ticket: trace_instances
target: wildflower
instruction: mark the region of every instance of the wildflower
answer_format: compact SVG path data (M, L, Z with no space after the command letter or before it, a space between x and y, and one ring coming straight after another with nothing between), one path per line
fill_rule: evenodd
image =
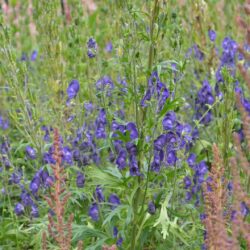
M184 188L187 189L192 185L191 179L187 176L186 176L183 181L184 181L184 186L185 184Z
M112 42L108 42L106 45L105 49L107 53L108 51L108 53L112 52L113 48Z
M69 147L63 147L62 152L62 157L63 161L70 165L74 162L72 162L73 157L72 153Z
M102 91L106 90L107 91L107 95L110 96L111 94L110 90L114 89L114 84L111 78L110 77L105 75L96 82L96 87L97 91Z
M209 37L212 42L214 42L216 38L216 32L215 31L210 29L208 32Z
M31 61L35 61L37 59L38 51L36 50L34 50L31 55L30 59Z
M31 146L27 146L26 149L26 154L28 158L32 159L36 159L36 153L35 148L34 150Z
M34 177L30 184L30 189L32 192L34 194L38 192L40 185L40 178L36 177Z
M176 116L174 112L172 111L171 111L167 113L164 118L162 122L163 128L166 130L170 130L174 128L176 120Z
M122 149L123 150L120 150L119 154L116 160L116 165L117 163L118 169L119 169L121 170L125 168L127 163L126 164L126 159L127 155L126 151Z
M99 212L98 205L95 203L93 203L90 208L89 211L89 216L90 216L92 220L97 221L99 220Z
M21 203L17 203L14 209L14 212L17 213L15 214L19 216L20 215L24 213L24 207Z
M123 238L121 237L117 240L116 245L119 247L121 247L123 240Z
M135 123L129 122L126 126L128 131L130 132L130 138L131 140L139 138L138 137L138 133Z
M0 128L4 130L8 129L9 125L9 120L8 119L4 119L0 114Z
M112 204L111 208L113 209L117 207L117 205L120 205L121 203L119 197L115 194L111 194L109 197L108 202Z
M130 175L133 176L138 176L140 175L139 166L138 168L138 163L135 156L132 155L130 158L129 165L130 171Z
M113 229L113 237L116 238L117 238L118 234L118 230L116 226L114 226Z
M82 173L78 172L76 182L78 188L80 188L84 187L85 179L85 177Z
M39 213L38 208L34 203L31 207L31 216L35 218L39 217Z
M9 184L14 184L12 183L16 184L19 184L21 180L22 176L23 175L19 172L15 173L12 173L10 179L9 180Z
M89 58L94 58L96 55L97 48L97 44L95 40L96 39L90 38L87 43L87 47L88 49L87 54Z
M69 105L70 101L74 98L75 98L78 92L79 92L80 86L78 80L75 80L75 79L71 81L67 89L67 92L68 98L66 103Z
M196 155L193 153L191 153L188 158L187 161L188 164L190 168L193 168L195 165L196 159Z
M23 204L27 207L27 206L31 206L33 203L33 201L30 194L25 190L22 190L22 192L20 196L21 199Z
M155 205L151 200L148 204L148 211L151 215L155 214L156 209Z
M102 188L99 186L97 186L95 192L95 196L99 202L101 202L105 201L105 199Z

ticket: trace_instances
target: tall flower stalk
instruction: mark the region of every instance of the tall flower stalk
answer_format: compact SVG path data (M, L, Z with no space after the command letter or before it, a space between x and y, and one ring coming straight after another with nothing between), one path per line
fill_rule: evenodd
M60 139L58 129L55 129L54 136L54 144L53 142L54 152L53 157L56 163L51 166L53 170L55 180L52 186L52 190L54 191L50 193L50 197L45 197L45 198L51 210L55 213L56 219L55 221L53 217L49 212L48 218L49 220L48 230L50 235L57 243L61 250L69 250L71 246L73 213L71 215L66 223L64 218L65 212L65 207L67 203L70 196L70 193L67 192L65 188L65 182L66 176L64 172L64 168L62 165L62 153ZM45 241L45 236L43 236L43 241Z

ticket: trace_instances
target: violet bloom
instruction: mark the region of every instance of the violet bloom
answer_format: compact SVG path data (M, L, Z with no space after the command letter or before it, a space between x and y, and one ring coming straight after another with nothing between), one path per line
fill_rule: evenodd
M126 161L127 155L126 151L122 149L122 151L121 149L116 160L116 162L118 169L122 170L123 169L125 168L127 164Z
M208 33L209 37L212 42L214 42L216 38L216 32L213 30L209 30Z
M123 240L122 236L121 238L120 236L116 243L117 246L120 247L121 247Z
M188 164L190 168L193 168L195 165L196 159L196 155L193 153L191 153L188 158L187 161Z
M148 204L148 211L151 215L155 214L156 209L155 205L151 200Z
M102 188L99 186L97 186L95 192L95 196L99 202L104 202L105 200L105 199Z
M112 42L108 42L106 45L105 49L107 53L108 51L108 53L112 52L113 48Z
M164 118L162 122L163 128L166 130L170 130L174 128L176 120L176 114L172 111L171 111L167 113Z
M139 176L140 174L140 173L137 160L135 156L131 156L130 159L129 163L130 173L131 176Z
M32 192L34 194L38 192L40 185L40 178L36 177L34 177L30 184L30 189Z
M84 187L85 179L85 177L82 173L78 172L76 182L78 188L80 188Z
M97 48L97 44L95 40L96 39L90 38L87 43L87 50L88 48L87 54L89 58L94 58L96 55Z
M67 89L67 93L68 97L67 101L67 105L69 105L71 99L75 98L79 91L80 87L78 80L75 80L75 79L71 81Z
M5 130L9 128L9 120L8 119L4 119L0 114L0 128L3 130Z
M38 208L34 203L31 207L31 216L35 218L39 217L39 213Z
M128 131L130 132L130 138L131 140L139 138L138 137L138 133L135 123L129 122L126 126Z
M111 94L110 90L114 89L114 84L111 78L110 77L105 75L96 82L96 87L97 91L103 91L107 89L107 95L110 96Z
M15 214L19 216L20 215L24 213L24 207L21 203L17 203L14 209L14 212L17 213Z
M36 50L34 50L31 55L30 59L31 61L35 61L37 59L38 51Z
M154 139L154 149L157 150L162 150L166 144L167 140L167 138L165 134L160 135L155 141Z
M27 146L26 149L26 153L27 157L31 159L35 159L36 157L36 153L35 148L34 150L31 146Z
M97 221L99 220L99 212L98 205L95 203L93 203L89 209L89 213L88 213L92 220Z
M73 156L71 151L69 147L64 147L62 151L62 160L68 164L71 165L73 162Z
M184 188L187 189L190 187L191 187L192 183L191 179L187 176L183 179L184 184Z
M22 200L22 204L25 206L30 206L34 203L32 199L30 194L25 190L23 190L20 196L21 200Z
M119 197L115 194L111 194L109 197L108 202L112 204L111 209L115 209L117 206L121 204Z

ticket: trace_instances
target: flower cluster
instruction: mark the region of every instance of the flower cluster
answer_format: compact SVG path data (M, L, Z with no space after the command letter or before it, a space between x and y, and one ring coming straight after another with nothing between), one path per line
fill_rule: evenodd
M196 163L196 155L192 153L188 156L187 162L189 166L194 172L193 178L191 180L191 177L187 176L183 179L184 187L187 191L188 190L186 193L186 199L187 201L191 200L192 196L196 198L196 205L199 205L200 201L199 194L199 192L202 188L203 183L206 181L210 181L209 178L206 178L206 174L208 173L208 168L205 162L203 161Z
M158 101L158 111L161 111L166 101L169 96L169 91L164 83L161 82L159 77L157 71L156 71L152 73L148 81L148 86L145 94L141 101L141 105L142 107L146 107L147 106L149 101L155 96L155 97Z
M197 131L192 129L191 125L187 124L181 124L177 119L175 112L169 111L163 119L162 124L163 128L166 132L157 137L154 141L154 156L153 161L151 164L151 171L159 172L162 164L166 166L174 166L178 160L177 153L180 149L185 151L189 149L195 139L197 135Z
M97 44L94 38L90 38L87 43L87 50L88 48L87 54L89 58L94 58L96 56L97 48Z
M215 100L214 99L211 86L207 80L206 79L203 83L202 88L198 91L196 100L195 101L195 111L196 111L195 115L195 119L199 120L202 124L206 125L210 123L212 119L212 112L209 107L209 106L213 104Z

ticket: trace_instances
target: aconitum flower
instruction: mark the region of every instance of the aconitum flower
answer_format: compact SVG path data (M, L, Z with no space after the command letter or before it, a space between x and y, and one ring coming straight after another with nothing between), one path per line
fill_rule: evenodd
M148 204L148 211L151 215L155 214L156 209L155 205L151 200Z
M31 61L35 61L37 59L38 51L36 50L34 50L31 55L30 59Z
M89 213L88 213L92 220L97 221L99 220L99 212L98 205L95 203L93 203L90 208L89 211Z
M214 42L216 38L216 32L215 31L210 29L208 32L209 37L212 42Z
M108 42L106 45L105 49L107 53L108 51L108 53L112 52L113 48L112 42Z
M122 170L123 169L125 168L127 164L126 161L127 155L126 151L122 149L122 151L121 149L116 160L116 162L118 169Z
M133 140L138 138L138 133L135 123L131 122L129 122L126 126L128 131L130 132L130 139Z
M40 185L40 179L38 177L34 177L30 184L30 189L32 192L34 194L38 192Z
M187 161L187 162L189 166L189 167L193 168L195 165L196 159L196 155L193 153L191 153L188 158Z
M22 190L22 192L20 196L21 200L22 200L22 204L27 207L28 206L30 206L34 203L32 199L30 194L25 190Z
M38 208L34 203L31 207L31 216L35 218L39 217L39 213Z
M97 91L102 91L106 90L107 91L107 95L110 96L111 94L110 90L114 89L114 84L112 80L109 76L103 76L103 77L99 79L96 83L96 87Z
M96 55L97 48L97 44L95 40L96 39L90 38L87 43L87 47L88 49L87 54L89 58L94 58Z
M148 87L144 96L141 101L141 106L146 108L147 104L148 106L147 101L150 101L152 97L154 97L158 100L158 104L157 111L158 112L162 109L166 101L169 96L169 92L165 84L161 82L157 72L158 71L154 71L151 75L148 81Z
M105 200L105 199L102 188L99 186L97 186L95 191L95 195L96 199L100 202L104 202Z
M212 120L212 116L211 109L210 111L208 105L212 105L214 102L214 98L212 93L212 89L208 81L206 79L204 82L203 80L203 85L201 89L198 92L197 97L195 101L195 109L196 111L195 118L198 120L202 119L199 121L205 125L206 125Z
M108 202L112 204L111 208L113 209L117 207L117 206L121 204L119 197L115 194L111 194L109 197Z
M19 216L20 215L24 213L24 207L21 203L17 203L14 209L14 212L17 213L15 214Z
M116 245L119 247L121 247L123 240L123 238L121 237L117 240Z
M5 130L9 128L9 120L8 119L4 119L0 114L0 128L3 130Z
M80 188L84 187L85 179L85 177L82 173L78 172L76 182L78 188Z
M164 118L162 122L163 128L166 130L170 130L174 128L176 120L176 116L175 112L171 111L167 113Z
M131 156L129 162L130 175L133 176L139 176L140 174L140 173L137 160L135 156Z
M191 179L187 176L186 176L183 181L184 183L184 188L187 189L190 187L191 187L192 183Z
M35 148L34 150L31 146L27 146L26 149L26 156L31 159L36 159L36 153Z
M62 152L62 160L68 164L71 165L73 162L73 156L71 151L69 147L63 147Z
M67 93L68 97L66 104L67 103L68 106L70 102L73 98L75 98L79 91L80 87L78 80L75 80L75 79L71 81L67 89Z
M12 183L16 184L19 184L22 177L22 174L19 172L15 173L12 173L10 179L9 180L9 184L14 184Z
M116 226L114 226L113 229L113 237L116 238L117 238L118 234L118 230Z

